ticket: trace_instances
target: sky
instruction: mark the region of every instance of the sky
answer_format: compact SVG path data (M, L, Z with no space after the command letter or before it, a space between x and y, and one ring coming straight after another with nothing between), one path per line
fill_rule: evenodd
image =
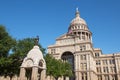
M94 48L98 48L102 49L102 52L106 54L120 52L120 0L0 0L0 24L5 26L10 35L14 38L18 40L18 39L31 38L35 37L38 35L40 38L40 44L45 48L50 45L55 43L55 39L59 37L61 35L67 32L69 26L71 21L75 16L75 12L77 7L79 8L81 18L82 18L86 21L89 28L92 33L93 40L93 44Z

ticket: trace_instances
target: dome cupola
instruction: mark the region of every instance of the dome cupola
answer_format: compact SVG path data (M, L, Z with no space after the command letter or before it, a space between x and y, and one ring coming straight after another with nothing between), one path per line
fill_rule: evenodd
M76 8L75 18L72 20L68 29L68 34L72 35L73 36L80 37L78 38L82 41L87 41L91 42L92 33L90 32L87 26L87 24L85 20L80 17L80 11L79 13L78 8Z
M77 7L76 9L76 14L75 12L76 17L72 20L70 25L82 24L87 25L85 21L85 20L80 17L80 14Z

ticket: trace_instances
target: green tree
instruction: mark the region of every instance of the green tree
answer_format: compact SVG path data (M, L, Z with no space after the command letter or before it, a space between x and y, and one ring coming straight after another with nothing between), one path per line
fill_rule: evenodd
M64 80L65 80L66 77L73 77L72 65L71 67L70 63L66 62L64 62L63 65L63 74Z
M12 38L6 30L6 28L4 26L0 25L0 58L3 57L7 57L9 54L10 48L11 50L14 45L15 45L16 41L16 40Z
M25 59L23 58L27 55L28 51L32 49L34 45L34 39L32 38L24 38L26 39L18 40L17 42L12 51L13 51L14 59L16 57L18 60L18 58L23 59ZM17 55L18 55L19 56L17 56ZM16 55L16 56L15 56L15 55Z
M47 53L45 57L47 72L46 70L46 74L50 76L50 78L53 74L53 71L54 67L53 60L54 60L52 56L48 54Z
M0 25L0 75L4 75L5 76L9 75L10 68L9 70L10 67L8 66L12 65L11 62L12 64L12 60L7 57L9 57L9 53L12 48L13 48L16 43L16 40L11 37L4 26Z
M62 60L58 60L52 57L53 56L49 54L48 53L45 57L47 68L47 75L52 76L57 80L59 79L57 78L64 76L64 77L68 76L69 77L73 76L72 71L71 65L67 62L63 62Z

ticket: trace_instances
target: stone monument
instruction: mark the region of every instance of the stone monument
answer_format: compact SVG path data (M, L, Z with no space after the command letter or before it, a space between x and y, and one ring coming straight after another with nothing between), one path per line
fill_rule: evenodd
M27 55L24 59L20 68L20 80L26 80L27 77L27 80L47 80L45 79L46 77L46 63L43 57L43 55L38 45L39 38L37 37L35 40L35 47L34 45L33 49L30 50Z

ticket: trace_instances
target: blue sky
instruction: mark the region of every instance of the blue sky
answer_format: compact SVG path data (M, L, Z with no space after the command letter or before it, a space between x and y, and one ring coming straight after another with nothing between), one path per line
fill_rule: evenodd
M86 21L88 26L90 30L93 34L93 44L95 48L101 48L104 54L105 53L109 53L120 52L120 6L120 0L0 0L0 24L4 25L7 29L11 36L12 36L16 39L21 39L29 37L35 37L38 35L40 38L40 43L41 43L43 47L47 48L47 46L55 43L55 39L61 35L67 32L69 25L71 21L75 16L75 11L77 6L78 7L80 12L80 16Z

